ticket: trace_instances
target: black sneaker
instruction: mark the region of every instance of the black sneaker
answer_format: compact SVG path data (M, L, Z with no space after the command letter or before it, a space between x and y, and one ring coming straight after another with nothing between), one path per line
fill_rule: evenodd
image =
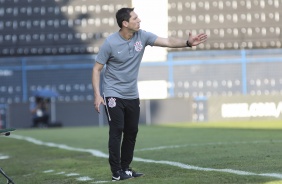
M126 168L128 169L123 169L124 172L128 175L132 176L133 177L137 177L144 176L144 174L143 173L139 173L135 171L130 168Z
M118 171L112 175L112 181L116 181L130 179L134 177L131 175L126 174L123 170L120 170Z

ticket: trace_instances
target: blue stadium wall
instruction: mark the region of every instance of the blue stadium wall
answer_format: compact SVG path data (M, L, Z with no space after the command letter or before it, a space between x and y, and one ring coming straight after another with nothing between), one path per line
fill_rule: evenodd
M235 99L239 96L258 97L253 99L269 98L268 102L273 99L273 95L281 95L282 78L280 70L282 62L282 49L269 49L255 50L204 51L170 52L166 62L143 62L140 69L139 80L165 80L169 84L167 90L169 97L167 100L149 100L149 107L146 99L142 103L142 110L140 122L148 124L153 123L180 122L203 121L213 121L224 120L224 118L220 118L221 105L219 105L220 100L211 100L215 98ZM0 66L1 75L0 100L2 105L8 105L10 116L7 118L12 126L15 122L23 121L23 114L16 116L21 111L15 110L15 106L25 103L29 103L32 98L32 91L34 90L47 88L55 90L60 94L56 99L57 109L56 116L67 125L71 126L82 125L99 125L107 123L100 119L96 113L93 106L93 91L91 81L92 69L95 55L88 56L80 55L78 56L57 56L14 58L1 58L0 62L5 64ZM30 122L26 104L25 113L27 118L25 122ZM212 109L217 109L219 115L216 115ZM277 98L274 102L279 110ZM174 99L176 104L171 106ZM153 102L160 105L152 105ZM76 117L75 114L82 114ZM170 114L167 109L171 110Z

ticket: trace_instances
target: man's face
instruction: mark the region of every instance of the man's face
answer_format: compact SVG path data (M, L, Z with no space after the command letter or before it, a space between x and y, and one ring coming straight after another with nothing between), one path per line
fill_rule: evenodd
M127 28L133 31L134 32L138 31L140 28L140 24L141 20L139 19L137 14L133 11L130 13L131 16L128 23L127 24Z

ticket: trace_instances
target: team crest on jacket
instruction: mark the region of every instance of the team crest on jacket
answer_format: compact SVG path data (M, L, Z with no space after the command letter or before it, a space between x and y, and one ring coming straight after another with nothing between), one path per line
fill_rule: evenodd
M134 45L136 51L139 52L143 49L142 42L141 41L137 41Z
M116 106L116 99L111 97L111 98L108 99L108 106L112 108Z

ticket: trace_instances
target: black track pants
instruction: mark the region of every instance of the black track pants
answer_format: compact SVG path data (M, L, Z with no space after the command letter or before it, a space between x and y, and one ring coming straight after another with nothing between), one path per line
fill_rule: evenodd
M138 127L140 112L140 103L139 99L128 100L126 99L122 99L114 97L106 97L106 103L108 111L107 116L108 114L109 128L109 140L108 144L109 152L109 162L111 167L111 171L114 173L120 169L129 168L131 162L132 162L135 144L138 131Z

